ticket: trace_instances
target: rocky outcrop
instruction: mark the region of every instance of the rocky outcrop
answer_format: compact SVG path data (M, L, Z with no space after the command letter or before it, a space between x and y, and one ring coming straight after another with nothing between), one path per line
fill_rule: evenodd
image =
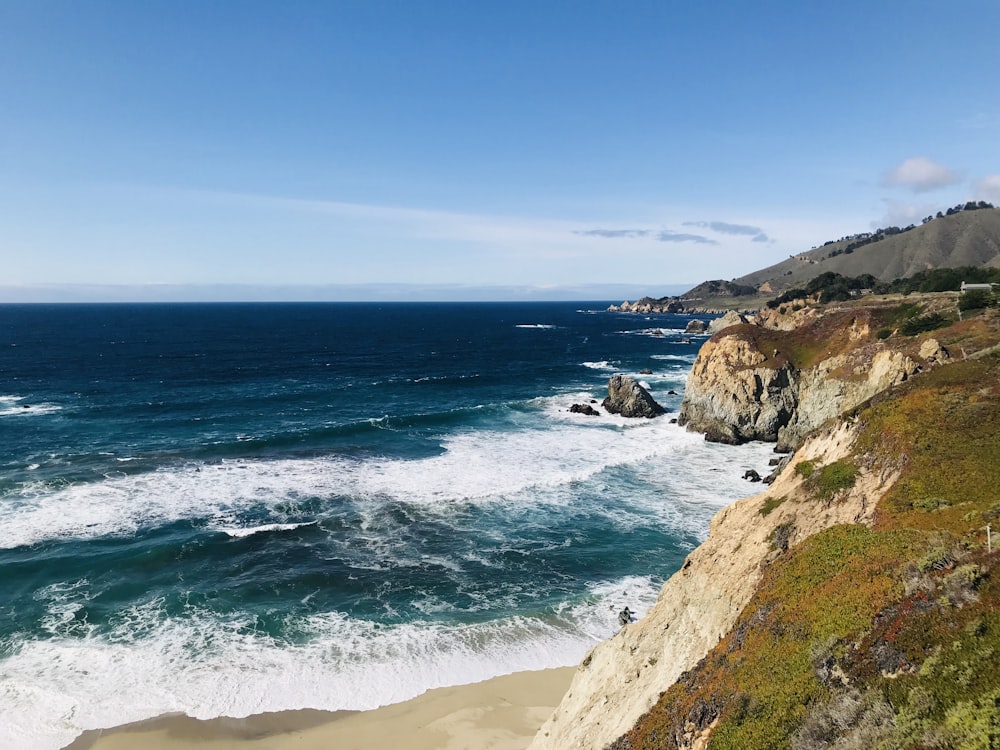
M712 521L708 539L688 556L681 570L666 582L655 604L644 617L588 652L561 704L533 740L529 750L561 750L603 748L626 732L683 672L692 668L731 628L753 594L767 565L778 555L781 547L794 546L812 534L840 523L871 523L877 499L899 476L888 471L862 471L853 487L833 503L813 499L803 488L803 479L793 470L785 470L764 494L739 501L720 511ZM792 460L828 464L849 455L858 428L843 422L807 440Z
M581 404L577 403L572 405L569 410L572 413L577 413L589 416L600 416L600 413L589 404Z
M710 441L734 444L755 440L776 441L781 428L789 424L796 409L796 390L792 384L797 375L790 364L771 361L749 340L741 336L714 336L703 345L689 375L679 416L679 424L704 433Z
M618 305L610 305L607 312L622 312L648 314L671 313L681 313L685 311L685 305L675 297L665 297L657 299L644 297L635 302L625 301Z
M703 333L707 330L708 326L703 320L697 319L692 319L686 324L685 333Z
M777 438L778 448L788 450L794 448L805 435L825 422L861 404L876 395L905 381L920 369L918 364L908 356L898 351L882 350L874 354L871 360L847 370L851 362L850 355L840 355L824 360L814 367L798 373L793 377L789 391L796 403L788 422L779 429Z
M608 395L602 403L603 408L613 414L618 414L625 417L637 417L652 418L665 413L665 409L653 399L646 389L641 386L635 379L624 375L615 375L610 378L608 386Z
M814 428L913 376L921 367L911 356L872 336L871 326L861 317L845 316L825 322L815 310L808 313L762 315L753 323L729 326L714 335L700 350L689 377L679 415L679 423L704 434L708 440L733 444L756 440L777 442L780 450L792 450ZM929 362L948 356L942 347L925 344L921 357ZM789 330L784 327L791 321L798 321L802 326ZM785 345L794 352L806 351L811 354L785 354Z
M930 365L939 364L943 364L951 358L949 351L944 347L935 338L931 338L924 341L919 350L919 356L923 359Z
M747 317L735 311L732 310L719 317L712 320L708 326L708 332L713 335L720 331L730 327L748 322Z

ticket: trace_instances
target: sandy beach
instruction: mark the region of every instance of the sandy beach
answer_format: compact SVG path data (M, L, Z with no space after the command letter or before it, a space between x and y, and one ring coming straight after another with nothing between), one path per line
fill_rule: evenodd
M65 750L174 750L197 748L201 750L329 750L371 750L376 747L402 750L523 750L568 689L575 668L562 668L506 675L476 684L433 689L409 701L362 712L287 711L253 716L242 719L218 719L203 721L184 716L167 716L113 729L88 731Z

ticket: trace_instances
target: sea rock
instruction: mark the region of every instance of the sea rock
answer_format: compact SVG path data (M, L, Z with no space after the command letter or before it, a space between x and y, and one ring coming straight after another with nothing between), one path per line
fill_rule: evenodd
M642 370L641 369L640 374L645 375L651 375L653 370L646 368Z
M750 469L744 473L743 478L744 480L748 480L751 482L760 482L762 479L759 473L756 470Z
M685 333L702 333L707 330L708 326L703 320L697 319L692 319L686 324Z
M588 404L574 404L570 407L569 411L573 413L578 413L590 416L600 416L600 413Z
M707 333L714 334L725 329L737 325L747 323L747 318L738 312L730 310L722 316L711 321L708 325Z
M624 375L615 375L610 378L608 386L608 395L601 404L610 413L632 418L638 417L651 418L665 413L665 409L655 401L645 388L640 385L635 379Z
M666 297L656 299L646 296L634 302L624 301L619 305L612 305L608 307L608 312L621 312L646 314L657 313L679 313L684 311L684 304L676 298Z

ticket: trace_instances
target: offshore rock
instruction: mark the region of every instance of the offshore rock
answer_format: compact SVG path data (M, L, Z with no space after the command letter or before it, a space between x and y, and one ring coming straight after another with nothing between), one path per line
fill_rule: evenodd
M572 413L578 413L590 416L600 416L600 413L589 404L573 404L569 410Z
M688 322L684 333L702 333L707 330L708 326L705 322L699 319L693 319Z
M649 393L632 377L621 375L615 375L610 378L608 386L608 395L602 403L603 408L610 413L632 418L640 417L652 418L665 413L665 409L655 401Z

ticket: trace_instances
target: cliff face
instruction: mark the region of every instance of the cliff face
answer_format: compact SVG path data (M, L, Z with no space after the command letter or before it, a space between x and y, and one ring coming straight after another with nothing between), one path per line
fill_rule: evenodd
M848 307L819 312L813 307L787 315L768 310L747 323L727 327L716 333L701 349L688 379L678 423L706 434L706 439L732 444L755 440L778 442L781 449L793 449L805 435L829 419L902 382L935 361L913 352L913 340L878 338L875 329L878 316L871 311Z
M730 629L749 600L767 564L785 548L825 528L842 523L870 523L874 509L871 500L895 479L895 473L862 473L852 489L834 504L813 500L802 490L803 478L787 469L764 494L736 502L719 512L712 521L708 539L689 555L682 569L664 585L656 603L642 620L626 626L619 634L594 648L585 658L561 704L535 737L530 750L601 749L625 733L657 700L661 691L698 662ZM805 442L794 459L830 465L847 454L856 436L855 427L843 423Z
M684 406L687 424L735 440L775 438L796 445L796 453L764 494L733 503L714 517L708 538L665 585L649 613L588 653L561 704L535 737L530 750L673 748L691 750L706 748L710 736L722 748L827 747L849 735L849 746L920 746L979 747L1000 688L1000 581L985 539L985 524L1000 518L1000 346L1000 313L987 310L975 319L948 323L938 302L907 299L794 311L795 321L777 312L720 330L703 347L688 382ZM955 674L982 675L956 690Z
M679 416L679 423L706 434L707 439L717 442L736 444L753 440L776 441L780 429L789 424L797 407L798 371L787 362L775 362L762 352L753 340L736 335L727 335L724 330L704 344L689 375Z

